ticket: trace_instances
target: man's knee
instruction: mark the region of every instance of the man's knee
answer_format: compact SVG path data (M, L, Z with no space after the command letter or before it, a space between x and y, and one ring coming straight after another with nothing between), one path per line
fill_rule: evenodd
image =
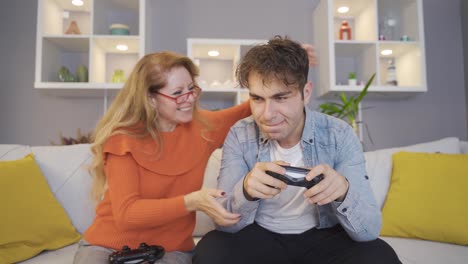
M367 242L359 242L362 243L362 246L358 247L356 252L353 254L355 259L354 263L367 263L396 264L401 264L400 260L391 246L381 239L378 239L373 241Z
M205 264L212 263L227 263L226 260L232 258L233 252L236 248L233 244L233 235L231 234L215 230L208 233L200 240L196 246L195 251L193 257L193 263L201 263Z

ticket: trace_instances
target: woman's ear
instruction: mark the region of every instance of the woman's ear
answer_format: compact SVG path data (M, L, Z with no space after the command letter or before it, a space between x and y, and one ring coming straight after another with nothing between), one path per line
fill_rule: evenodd
M149 104L153 107L156 107L157 103L156 105L156 99L152 96L149 94L148 97Z

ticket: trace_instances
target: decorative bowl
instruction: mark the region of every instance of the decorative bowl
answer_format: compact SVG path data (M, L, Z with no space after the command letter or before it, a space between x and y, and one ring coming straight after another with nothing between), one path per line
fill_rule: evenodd
M129 27L127 25L123 24L112 24L110 27L110 34L113 35L129 35Z

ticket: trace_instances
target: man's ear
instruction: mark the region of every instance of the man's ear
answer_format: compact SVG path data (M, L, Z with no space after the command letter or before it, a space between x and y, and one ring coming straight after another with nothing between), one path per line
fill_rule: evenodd
M304 96L304 100L306 106L310 101L312 95L313 83L311 82L307 82L304 88L303 92Z

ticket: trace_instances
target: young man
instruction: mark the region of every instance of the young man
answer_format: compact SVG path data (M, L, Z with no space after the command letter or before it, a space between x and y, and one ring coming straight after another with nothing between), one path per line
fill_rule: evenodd
M249 88L252 116L242 120L232 127L224 144L222 165L217 188L227 191L227 195L219 200L229 212L241 214L241 221L231 226L219 227L205 236L198 245L193 259L194 263L348 263L400 263L393 249L378 237L381 226L381 214L373 196L366 173L364 157L361 144L350 126L340 120L308 109L313 84L307 82L308 66L307 55L299 44L287 39L276 37L264 45L254 47L246 54L237 71L241 86ZM269 171L284 174L286 170L281 165L311 168L306 177L308 181L322 174L323 180L309 189L288 185L265 172Z

